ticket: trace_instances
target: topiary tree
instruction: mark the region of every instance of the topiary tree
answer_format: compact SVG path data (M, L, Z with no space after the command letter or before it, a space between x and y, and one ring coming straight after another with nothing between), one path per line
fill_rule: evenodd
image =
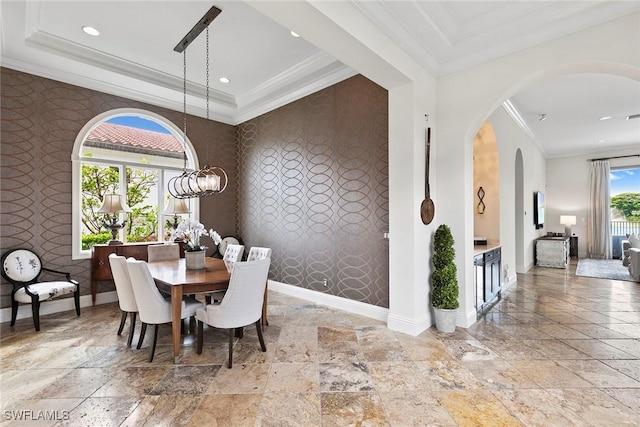
M432 262L434 268L431 275L431 302L433 307L443 309L457 309L459 306L458 298L459 290L457 279L457 269L453 259L455 258L454 241L450 229L447 225L441 224L437 229L434 235Z

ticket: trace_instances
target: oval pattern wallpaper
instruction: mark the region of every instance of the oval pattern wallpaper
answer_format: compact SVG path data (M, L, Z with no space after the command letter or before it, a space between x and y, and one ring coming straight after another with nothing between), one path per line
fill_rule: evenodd
M356 76L238 126L238 154L239 168L237 190L238 233L248 245L273 247L270 279L382 307L388 307L388 243L382 235L388 230L388 92L362 76Z

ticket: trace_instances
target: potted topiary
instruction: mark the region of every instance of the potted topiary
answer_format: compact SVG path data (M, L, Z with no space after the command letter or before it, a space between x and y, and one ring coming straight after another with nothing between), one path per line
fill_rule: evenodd
M433 268L431 276L431 302L435 312L435 321L437 330L446 333L450 333L455 331L455 325L457 310L459 306L458 297L459 291L457 279L457 270L454 261L455 256L454 241L449 227L442 223L437 229L434 235L432 260Z

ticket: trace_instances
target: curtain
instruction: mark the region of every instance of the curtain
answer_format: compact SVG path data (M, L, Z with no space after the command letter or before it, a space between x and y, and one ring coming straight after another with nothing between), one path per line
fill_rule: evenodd
M609 186L610 174L610 166L608 160L597 160L590 163L589 184L589 198L587 232L587 258L612 259L612 241L610 221L610 190Z

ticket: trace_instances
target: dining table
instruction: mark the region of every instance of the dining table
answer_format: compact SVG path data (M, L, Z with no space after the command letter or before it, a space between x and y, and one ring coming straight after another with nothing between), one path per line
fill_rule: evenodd
M181 332L182 317L181 309L183 295L202 293L225 290L229 287L230 274L222 258L205 257L205 269L186 269L185 258L152 262L148 263L149 270L159 290L171 295L172 313L172 330L174 363L178 363L180 356Z

